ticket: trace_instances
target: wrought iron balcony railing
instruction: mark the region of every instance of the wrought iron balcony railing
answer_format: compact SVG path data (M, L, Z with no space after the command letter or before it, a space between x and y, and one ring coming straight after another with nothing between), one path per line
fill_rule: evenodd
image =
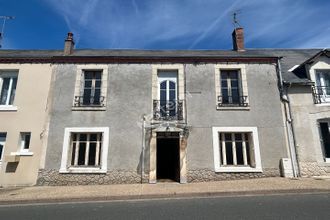
M101 107L105 106L104 102L105 98L104 96L92 96L88 97L84 96L75 96L74 103L74 107Z
M313 95L314 99L314 103L316 104L325 103L330 103L330 87L324 86L312 86Z
M153 100L153 116L154 120L167 120L165 121L172 120L179 120L177 121L183 120L183 100L171 100L173 101L165 100Z
M239 107L247 107L248 105L247 100L247 96L218 96L218 107L234 107L238 106Z

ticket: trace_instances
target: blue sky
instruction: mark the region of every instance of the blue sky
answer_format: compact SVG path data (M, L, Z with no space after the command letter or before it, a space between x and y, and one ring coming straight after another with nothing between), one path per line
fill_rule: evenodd
M64 40L68 31L73 31L76 43L76 48L123 48L146 49L232 49L231 34L233 27L231 14L235 11L240 10L238 17L241 25L245 31L245 43L247 48L321 48L330 47L330 0L324 0L0 0L0 15L8 15L15 16L15 20L9 20L6 24L3 45L4 49L62 49Z

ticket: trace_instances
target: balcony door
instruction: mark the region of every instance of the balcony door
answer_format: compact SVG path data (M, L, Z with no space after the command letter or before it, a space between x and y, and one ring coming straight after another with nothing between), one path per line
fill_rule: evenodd
M316 87L317 93L320 96L321 102L330 102L330 71L317 71L316 74L316 83L317 89Z
M178 94L177 83L177 71L159 71L158 74L158 93L160 112L161 117L174 117L176 116L177 108L177 98Z

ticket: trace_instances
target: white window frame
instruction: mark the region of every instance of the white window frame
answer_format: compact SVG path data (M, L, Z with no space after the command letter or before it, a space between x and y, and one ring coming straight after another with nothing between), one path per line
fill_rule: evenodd
M212 127L213 140L214 160L215 172L262 172L262 171L260 152L258 135L258 131L257 127ZM253 146L255 163L255 167L239 166L221 166L220 163L220 152L219 133L223 133L221 132L228 132L237 133L241 132L248 133L252 133L252 142L254 142L249 144Z
M6 104L2 105L0 103L0 111L16 111L17 109L17 107L13 105L15 100L15 96L12 104L9 104L11 93L12 95L12 88L13 78L17 77L16 84L16 89L17 91L18 75L18 71L16 70L0 70L0 96L1 94L3 80L2 78L6 77L10 77L10 81L9 88L8 90L11 92L8 92L6 100ZM15 95L16 97L16 94Z
M63 144L62 158L61 162L61 166L59 172L62 173L106 173L107 171L107 161L109 142L109 127L71 127L69 128L65 128ZM71 135L73 133L95 133L98 132L102 133L102 141L101 156L100 160L101 166L99 167L71 167L71 155L69 155L71 144L70 145Z
M76 81L75 86L74 95L73 99L72 110L80 110L84 111L89 110L106 110L107 91L108 83L108 66L106 65L91 64L88 64L84 65L77 65ZM103 102L104 106L97 107L93 106L94 107L84 106L74 106L75 102L75 97L77 96L81 96L81 92L83 88L83 81L82 75L83 75L85 71L100 71L102 72L101 77L101 92L100 96L103 96L104 98Z
M31 141L32 137L31 132L20 132L20 152L25 153L30 151ZM25 139L26 135L30 135L30 137L29 148L26 149L24 148L25 144L26 139L25 141Z
M216 109L219 110L231 110L229 109L238 110L250 110L249 103L248 89L247 82L246 69L246 65L244 64L215 64L215 80L216 100ZM241 91L240 92L242 96L247 96L246 100L247 106L227 106L219 107L218 104L218 96L221 96L221 71L225 71L223 70L237 70L238 72L239 83Z

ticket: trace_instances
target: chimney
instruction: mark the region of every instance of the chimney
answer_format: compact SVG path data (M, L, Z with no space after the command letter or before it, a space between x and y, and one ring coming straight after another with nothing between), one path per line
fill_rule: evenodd
M240 27L236 28L235 28L232 34L233 46L233 50L238 51L245 51L244 44L244 29Z
M67 38L65 39L64 50L64 55L69 55L73 53L74 46L73 33L69 32L67 35Z

